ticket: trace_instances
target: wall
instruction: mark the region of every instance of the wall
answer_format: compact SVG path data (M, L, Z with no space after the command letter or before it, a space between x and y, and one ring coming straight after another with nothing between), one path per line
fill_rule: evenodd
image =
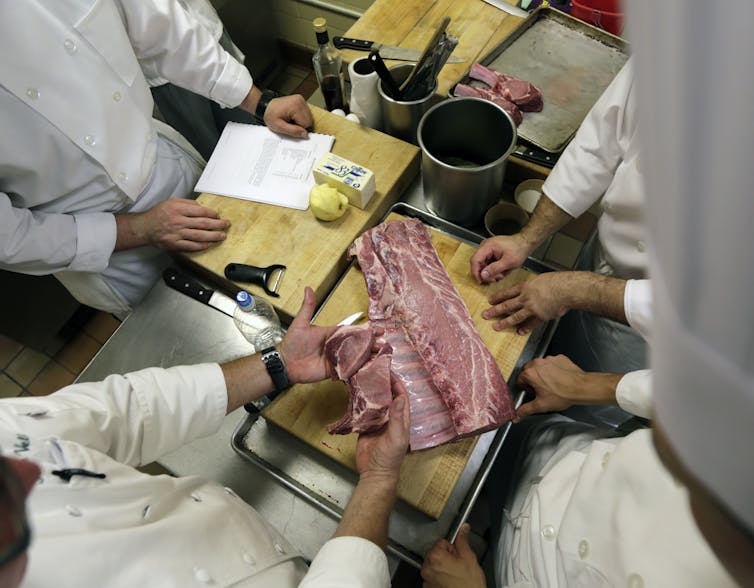
M283 40L299 46L311 49L316 49L316 40L312 24L313 19L320 16L327 19L330 36L342 35L356 22L356 16L348 16L302 2L294 0L276 0L274 4L278 33L278 37ZM338 2L323 1L319 4L340 7L353 14L363 14L374 0L342 0Z

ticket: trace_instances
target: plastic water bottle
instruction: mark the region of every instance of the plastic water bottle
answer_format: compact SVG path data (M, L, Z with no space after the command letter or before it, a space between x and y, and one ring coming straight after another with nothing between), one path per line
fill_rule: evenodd
M239 330L248 341L253 345L255 353L278 344L283 338L283 332L279 318L271 304L261 297L250 295L247 291L240 290L235 297L237 303L233 316L234 322Z

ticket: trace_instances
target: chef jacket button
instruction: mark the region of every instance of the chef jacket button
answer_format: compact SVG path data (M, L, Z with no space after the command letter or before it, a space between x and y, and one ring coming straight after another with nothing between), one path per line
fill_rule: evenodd
M77 46L75 42L74 41L70 39L66 39L63 44L67 52L71 53L69 54L74 54L77 50Z
M579 542L578 549L578 554L581 559L586 559L589 553L589 544L587 540L584 539Z
M556 536L556 532L555 528L551 525L545 525L542 530L542 534L545 539L550 541L554 540Z
M112 97L115 102L119 102L121 100L122 96L120 92L116 91L115 91L112 96Z
M118 175L118 178L120 182L126 182L128 179L128 174L124 172L120 172Z
M275 543L274 546L275 549L278 554L283 555L285 554L285 550L284 549L279 543Z
M204 584L208 584L212 582L212 579L208 571L202 568L194 568L194 575L196 580Z
M80 517L82 516L82 512L75 506L69 504L69 505L64 506L67 512L70 516L76 517Z
M94 137L91 135L86 135L84 138L84 143L89 146L93 146L96 142Z
M611 457L611 453L609 452L605 452L602 458L602 462L601 462L603 467L606 467Z
M244 552L242 556L244 562L251 566L255 566L256 562L255 558L250 554L248 552Z
M639 574L630 574L627 579L627 588L643 588L644 584L643 579Z
M645 243L642 241L637 241L636 246L637 250L640 252L644 252L645 250Z
M189 496L196 502L202 502L202 498L199 494L195 493L193 493Z
M26 95L32 100L36 100L39 98L40 94L37 88L28 88L26 92Z

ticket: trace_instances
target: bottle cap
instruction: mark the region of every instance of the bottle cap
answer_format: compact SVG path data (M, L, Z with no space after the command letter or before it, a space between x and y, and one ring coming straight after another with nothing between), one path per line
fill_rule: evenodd
M254 298L247 292L241 289L236 295L236 301L239 307L245 310L251 310L254 305Z
M313 20L313 24L315 32L326 32L327 28L327 24L326 19L322 17L318 17Z

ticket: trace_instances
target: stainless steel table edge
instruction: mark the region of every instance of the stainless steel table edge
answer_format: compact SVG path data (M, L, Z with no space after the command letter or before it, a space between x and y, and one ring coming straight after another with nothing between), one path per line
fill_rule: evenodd
M337 520L342 517L343 509L333 502L300 482L254 452L246 443L246 437L258 418L263 418L258 411L251 409L248 415L237 425L230 443L235 452L267 473L295 494ZM473 508L511 426L510 422L496 431L485 452L482 462L474 475L457 516L451 522L446 538L452 542ZM481 240L480 236L469 230L434 216L418 208L398 202L389 209L382 221L392 213L418 218L430 226L468 244L478 245ZM542 356L549 343L557 323L550 322L535 329L520 356L508 381L511 392L517 389L516 380L523 365L532 358ZM421 568L423 558L412 550L389 538L388 551L416 568ZM549 272L554 269L530 257L523 267L537 273ZM354 487L357 480L355 473L323 455L318 454L334 466L347 472ZM346 270L317 310L316 316L347 274ZM515 394L515 406L519 407L524 397L524 391ZM288 435L307 450L315 451L307 445L290 434ZM472 455L477 452L478 443Z

